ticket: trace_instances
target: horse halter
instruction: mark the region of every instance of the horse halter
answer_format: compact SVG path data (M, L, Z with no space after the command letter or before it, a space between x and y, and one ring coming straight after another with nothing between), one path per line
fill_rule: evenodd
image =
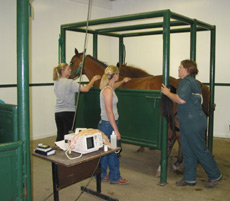
M71 74L72 76L75 72L77 76L74 78L74 80L80 77L81 68L83 68L85 58L87 57L85 55L83 59L79 64L79 65L75 70L71 72ZM75 62L70 62L70 65L73 65L74 63Z

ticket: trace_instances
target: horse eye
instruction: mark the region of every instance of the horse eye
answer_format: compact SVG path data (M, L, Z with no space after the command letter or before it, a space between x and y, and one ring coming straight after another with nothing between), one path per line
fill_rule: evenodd
M70 65L74 64L72 63L74 62L70 62Z

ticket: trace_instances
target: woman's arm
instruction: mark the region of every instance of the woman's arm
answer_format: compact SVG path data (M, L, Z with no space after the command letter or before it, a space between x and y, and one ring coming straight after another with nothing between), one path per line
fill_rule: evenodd
M109 121L113 128L116 135L117 135L117 139L120 140L121 138L121 136L116 123L113 111L113 107L112 103L113 97L113 91L109 88L107 88L103 91L102 95L104 96L105 107L106 111Z
M169 88L168 88L163 84L162 83L161 92L173 101L179 104L184 104L187 102L185 101L178 96L178 94L171 93Z
M132 79L128 77L125 77L124 79L120 81L115 83L114 88L115 89L119 87L124 83L128 82L128 81Z
M86 86L81 87L81 92L88 92L91 88L93 86L94 82L100 79L102 77L99 75L95 75L91 80Z

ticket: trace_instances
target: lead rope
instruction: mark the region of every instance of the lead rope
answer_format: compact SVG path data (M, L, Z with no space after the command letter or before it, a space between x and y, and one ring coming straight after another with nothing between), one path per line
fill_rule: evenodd
M76 117L77 116L77 112L78 108L80 95L81 85L82 75L84 64L85 59L86 47L87 40L88 30L89 19L91 4L92 4L92 0L89 0L88 7L87 21L86 26L86 31L85 35L84 48L82 60L83 61L79 64L81 68L80 67L80 72L79 87L77 98L76 105L76 110L74 116L73 122L72 125L72 129L68 132L70 133L74 133L73 129L74 129Z

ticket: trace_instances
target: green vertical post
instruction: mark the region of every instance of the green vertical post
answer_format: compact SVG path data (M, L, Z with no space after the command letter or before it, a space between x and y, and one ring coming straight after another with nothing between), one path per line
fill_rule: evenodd
M97 59L98 57L98 34L94 33L93 36L93 57Z
M215 92L215 60L216 38L216 26L214 26L214 27L211 31L211 43L210 60L210 103L209 108L210 112L209 121L209 127L208 132L209 130L208 141L208 148L211 153L212 153L213 145L213 133L214 115L214 110L215 106L214 102Z
M61 59L59 59L59 63L65 63L66 61L66 44L65 46L66 42L66 30L63 28L61 28L60 39L61 37L61 43L59 47L60 48L59 57L61 57Z
M30 152L30 137L29 104L29 0L17 0L17 85L18 107L18 127L19 139L23 141L23 172L24 194L24 200L31 200L31 185Z
M163 79L163 83L167 86L169 82L169 74L170 54L170 15L171 13L169 9L168 11L164 13L163 35ZM162 141L161 152L161 168L160 185L165 185L167 182L167 160L168 140L168 124L166 119L164 118L163 117L162 124L162 138L161 143Z
M124 47L123 38L124 37L119 37L119 63L120 65L123 64L124 60L124 50L123 45Z
M61 61L62 55L61 57L62 51L63 40L60 34L58 42L58 64L62 63L61 62Z
M196 61L196 49L197 33L197 24L195 19L193 24L191 24L191 30L190 35L191 33L190 38L190 59L194 61Z

